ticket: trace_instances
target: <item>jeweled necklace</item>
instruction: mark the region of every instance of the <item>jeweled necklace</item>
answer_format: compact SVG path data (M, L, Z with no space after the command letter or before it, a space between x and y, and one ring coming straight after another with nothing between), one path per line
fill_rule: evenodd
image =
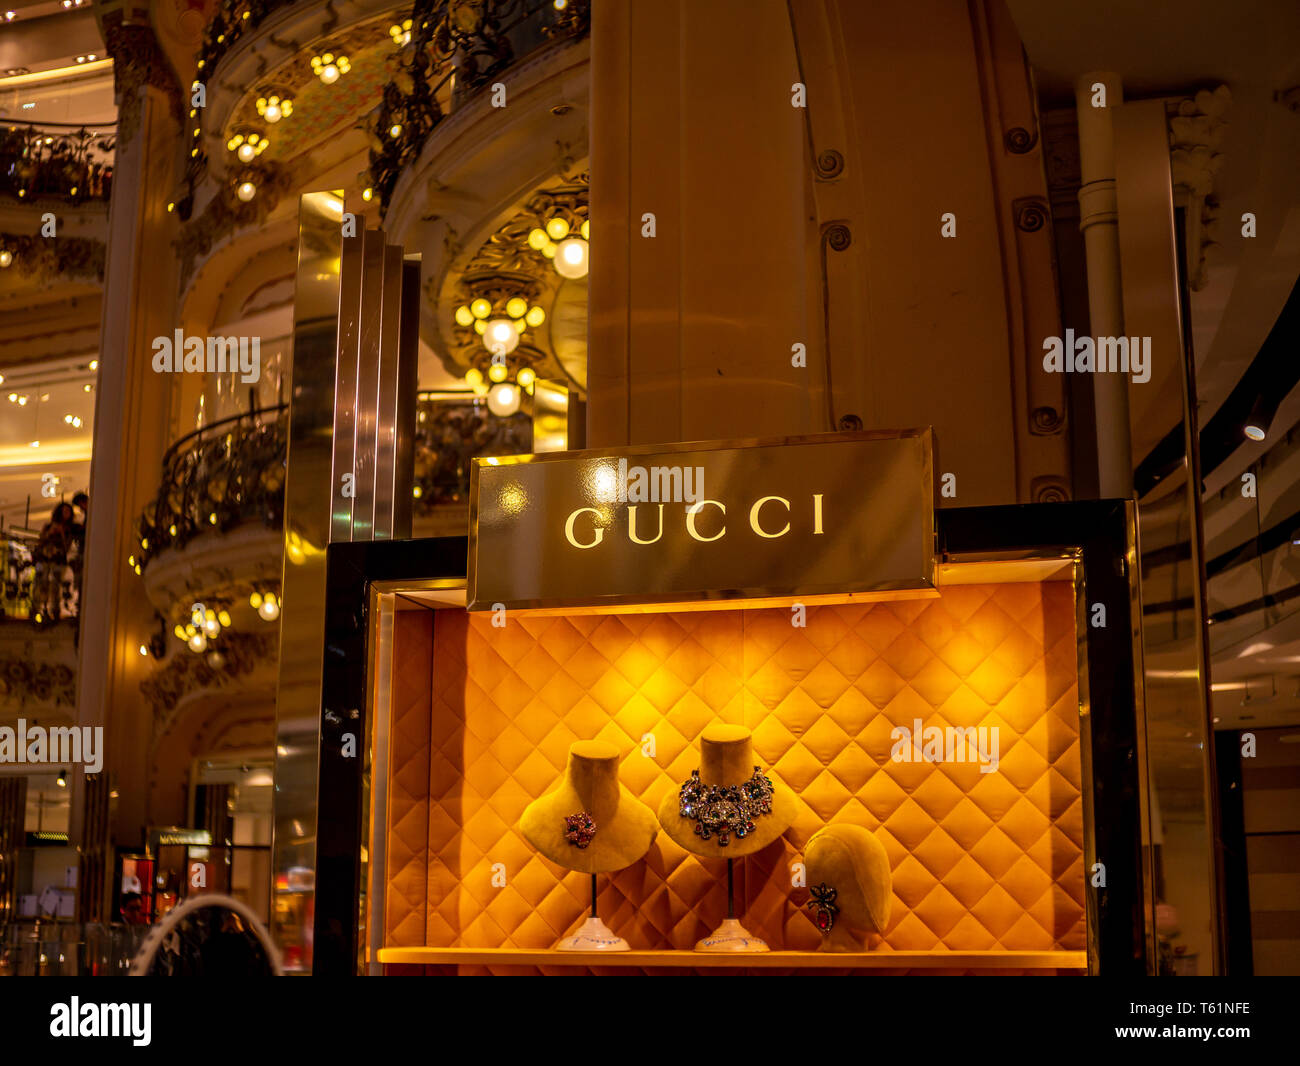
M773 783L755 765L753 777L738 785L705 785L700 781L698 769L692 772L691 778L680 786L679 811L681 817L695 821L694 833L704 841L716 834L719 847L728 847L731 835L743 838L755 830L755 818L772 812Z

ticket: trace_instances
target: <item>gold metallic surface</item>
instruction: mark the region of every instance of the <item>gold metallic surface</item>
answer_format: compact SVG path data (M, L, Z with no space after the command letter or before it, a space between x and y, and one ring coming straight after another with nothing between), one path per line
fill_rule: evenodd
M535 381L532 399L533 421L533 447L535 452L557 452L569 448L568 432L570 393L563 385L540 380Z
M929 596L935 587L932 443L929 429L626 447L608 451L567 452L475 459L471 480L468 604L470 610L619 606L686 601L727 601L911 590ZM637 468L703 471L703 500L636 504L618 499L622 474Z
M774 951L740 956L686 951L568 952L547 950L407 947L387 947L378 952L379 964L602 967L621 966L651 969L663 967L701 969L715 968L820 970L824 969L945 970L1082 970L1086 963L1084 951L958 951L842 952Z
M343 192L306 193L300 200L299 255L295 289L294 336L286 370L291 396L283 526L286 540L283 569L276 721L277 744L273 850L273 871L279 875L292 867L314 868L316 788L325 606L325 545L330 538L335 366L339 335ZM280 931L273 926L273 933L280 942Z
M304 194L300 208L300 249L295 294L295 329L289 378L291 395L284 517L285 540L277 726L274 872L283 876L292 866L314 870L326 601L325 547L331 542L409 536L416 382L417 338L413 324L418 298L419 262L405 262L400 248L386 245L382 230L344 237L342 192Z

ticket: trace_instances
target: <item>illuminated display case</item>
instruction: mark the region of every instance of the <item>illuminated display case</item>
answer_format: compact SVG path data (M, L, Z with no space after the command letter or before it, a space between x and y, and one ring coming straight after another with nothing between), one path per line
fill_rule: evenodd
M556 608L466 612L465 539L330 545L314 959L316 972L686 972L723 967L728 971L1145 973L1142 744L1131 628L1133 527L1124 502L1100 502L942 510L935 516L937 589L916 598L821 594L792 625L793 596L734 603L706 599ZM599 912L631 949L597 958L552 949L583 923L591 904L591 880L541 856L519 829L524 808L556 785L574 741L602 739L618 749L620 783L655 810L698 766L699 735L715 721L747 727L757 760L796 800L793 822L777 841L734 865L736 911L772 951L743 957L702 955L691 948L726 916L726 863L690 854L661 831L644 858L597 881ZM826 824L861 825L884 846L892 876L890 921L851 955L822 952L802 863L809 837ZM953 752L952 733L973 728L985 758ZM931 737L948 738L947 750L924 747Z

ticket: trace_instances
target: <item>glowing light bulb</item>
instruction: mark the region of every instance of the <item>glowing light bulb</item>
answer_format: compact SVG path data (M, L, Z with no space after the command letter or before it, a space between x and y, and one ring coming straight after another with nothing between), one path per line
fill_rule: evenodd
M557 247L554 263L557 273L566 278L575 279L585 276L588 272L588 242L579 237L572 237L564 240Z
M524 367L519 370L516 376L519 386L527 390L535 383L536 377L536 373L529 367Z
M500 383L492 387L488 394L487 404L491 412L500 417L508 417L519 410L521 400L520 391L516 386L506 383Z
M498 318L487 322L483 336L483 341L489 352L493 354L508 354L516 348L518 343L518 332L510 319L504 318Z
M257 150L253 144L246 142L238 147L236 153L238 159L242 162L247 163L252 161L257 156Z
M207 648L207 639L203 632L199 632L190 637L187 643L190 650L196 654L201 653Z
M252 200L256 193L256 186L250 181L241 182L237 187L236 192L237 198L243 202L248 202Z

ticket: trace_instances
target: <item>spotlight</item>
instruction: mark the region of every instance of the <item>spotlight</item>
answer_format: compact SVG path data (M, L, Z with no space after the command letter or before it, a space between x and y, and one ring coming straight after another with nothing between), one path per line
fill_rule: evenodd
M1276 410L1276 401L1267 398L1261 393L1255 400L1243 427L1243 434L1252 441L1263 441L1266 437Z

